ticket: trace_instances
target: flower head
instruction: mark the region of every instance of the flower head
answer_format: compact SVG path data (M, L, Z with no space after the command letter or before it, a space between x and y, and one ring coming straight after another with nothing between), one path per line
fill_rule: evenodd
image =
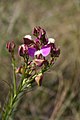
M21 75L22 77L22 81L23 79L22 83L22 85L24 80L24 84L25 86L23 87L27 86L25 85L26 83L28 87L30 85L35 82L40 86L42 83L43 76L44 72L48 70L55 62L56 58L59 57L60 53L60 48L56 47L55 40L54 38L48 38L46 34L46 31L42 28L40 26L36 27L35 27L33 31L33 34L35 38L32 38L31 35L25 35L23 38L23 44L19 46L18 50L18 54L22 57L23 57L23 61L22 65L15 70L16 75L17 73ZM10 53L11 51L12 59L13 57L12 62L15 63L14 61L15 61L14 51L15 45L13 41L12 42L8 42L6 45L7 48Z
M20 56L23 56L28 54L30 57L34 58L36 55L37 59L39 59L41 58L41 60L43 56L44 57L49 56L47 55L51 54L51 57L58 57L60 53L60 49L56 48L55 43L55 39L51 38L47 38L46 35L46 31L40 27L38 26L39 27L35 27L33 31L33 35L37 38L34 39L34 41L30 35L26 35L23 37L24 43L24 44L20 46L18 51Z

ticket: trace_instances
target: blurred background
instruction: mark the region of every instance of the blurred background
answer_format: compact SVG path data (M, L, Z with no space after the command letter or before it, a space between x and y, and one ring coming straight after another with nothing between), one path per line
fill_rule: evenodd
M21 44L23 36L27 34L31 34L34 27L36 26L40 26L46 30L47 32L48 37L52 37L55 38L57 46L60 46L61 52L60 56L57 60L54 66L47 72L44 75L43 83L41 87L37 87L33 90L25 94L22 99L19 105L18 110L15 115L15 120L80 120L80 12L80 1L78 0L25 0L0 0L0 108L2 107L5 101L9 88L7 84L6 85L6 81L10 83L12 79L12 72L11 59L6 49L6 42L10 40L14 40L17 44L17 45ZM17 61L20 62L20 57L17 56ZM17 48L16 50L16 55L17 53Z

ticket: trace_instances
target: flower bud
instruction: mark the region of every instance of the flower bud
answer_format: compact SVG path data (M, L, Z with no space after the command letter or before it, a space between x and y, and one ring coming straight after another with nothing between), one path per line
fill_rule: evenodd
M39 27L35 27L33 31L33 35L39 38L40 39L43 37L41 36L45 36L46 32L45 30L38 26Z
M8 42L6 45L6 49L7 48L9 52L13 52L15 47L15 44L13 40L12 42Z
M20 56L24 57L24 56L28 54L28 49L27 45L23 44L20 46L19 47L18 52Z
M33 35L37 37L39 32L38 28L36 27L35 27L32 33Z
M30 35L26 35L25 37L24 35L23 41L24 39L24 44L29 45L33 43L34 43L34 42L31 37Z
M60 48L56 48L56 49L51 50L51 57L59 57L60 53Z

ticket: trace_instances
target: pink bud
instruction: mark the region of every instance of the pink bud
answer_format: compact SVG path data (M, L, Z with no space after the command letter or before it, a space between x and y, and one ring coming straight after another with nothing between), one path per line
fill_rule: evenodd
M23 56L28 54L28 49L27 45L23 44L20 46L19 47L18 52L20 56Z
M15 47L15 45L14 41L10 41L12 42L8 42L6 45L6 49L7 48L9 52L13 52Z

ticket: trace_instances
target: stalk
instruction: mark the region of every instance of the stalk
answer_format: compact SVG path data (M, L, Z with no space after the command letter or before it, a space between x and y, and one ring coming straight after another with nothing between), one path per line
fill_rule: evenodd
M13 97L11 93L11 95L8 105L7 104L6 109L3 115L3 119L1 120L13 120L14 114L15 111L17 107L22 95L23 95L25 90L28 89L29 85L35 78L38 74L43 73L47 71L52 65L48 65L45 69L43 69L37 74L35 74L29 79L25 78L25 80L23 76L22 78L21 82L22 81L18 87L18 88L15 95Z
M13 71L13 84L14 96L16 96L17 88L16 79L15 66L15 59L16 58L12 57L12 61Z

